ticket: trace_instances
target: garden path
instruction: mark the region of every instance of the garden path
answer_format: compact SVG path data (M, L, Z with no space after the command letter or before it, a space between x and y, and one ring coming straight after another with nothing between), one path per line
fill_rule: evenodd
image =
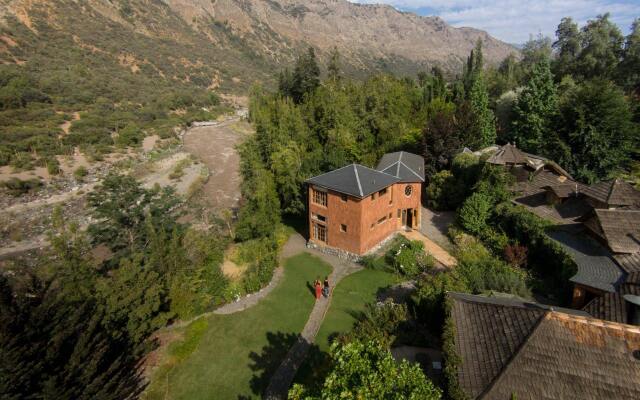
M424 245L424 250L428 253L432 255L437 261L445 266L445 267L450 268L456 265L456 259L447 252L446 250L419 231L415 230L412 230L408 232L402 232L400 233L410 240L416 240L421 241Z
M272 377L263 397L269 400L282 399L286 399L288 390L292 383L297 371L303 363L310 348L314 341L330 305L334 289L339 282L345 277L362 269L362 266L352 262L314 250L305 248L304 251L317 256L332 266L333 270L329 277L329 281L331 285L331 290L328 298L323 298L317 300L306 324L296 342L290 349L287 355L277 370ZM290 240L304 245L304 238L298 234L294 234Z

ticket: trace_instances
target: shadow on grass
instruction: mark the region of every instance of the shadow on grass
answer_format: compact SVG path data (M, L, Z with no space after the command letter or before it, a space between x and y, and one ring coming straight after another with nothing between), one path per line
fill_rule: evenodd
M266 332L268 343L264 346L259 354L255 352L251 352L249 356L252 362L249 366L254 373L251 379L250 384L253 394L260 396L265 391L273 374L278 368L287 354L289 350L298 339L298 334L278 332Z

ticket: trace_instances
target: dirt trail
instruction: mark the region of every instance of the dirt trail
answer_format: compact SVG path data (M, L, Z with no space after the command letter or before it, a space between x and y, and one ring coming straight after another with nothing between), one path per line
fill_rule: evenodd
M239 117L235 117L226 121L210 125L191 128L184 134L184 150L194 155L208 167L210 174L208 181L202 188L201 195L213 210L236 209L240 199L240 188L241 178L239 169L240 165L240 158L235 148L251 131L250 125L246 122L241 121Z

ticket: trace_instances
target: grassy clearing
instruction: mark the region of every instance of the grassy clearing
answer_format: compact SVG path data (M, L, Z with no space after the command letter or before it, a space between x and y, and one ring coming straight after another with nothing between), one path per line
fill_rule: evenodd
M186 328L183 341L170 345L162 365L157 369L143 398L148 399L244 399L259 398L273 372L277 367L303 327L313 306L314 300L306 284L318 277L330 274L331 266L304 252L287 260L285 264L285 276L279 286L256 306L245 311L229 315L213 315ZM193 327L205 322L207 327Z

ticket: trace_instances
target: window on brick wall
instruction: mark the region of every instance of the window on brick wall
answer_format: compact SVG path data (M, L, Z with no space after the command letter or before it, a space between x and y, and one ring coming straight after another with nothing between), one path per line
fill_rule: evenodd
M347 202L348 198L349 197L345 194L343 194L341 195L341 199L343 202Z
M387 219L386 215L384 216L377 221L378 224L380 224L386 221L386 217Z
M312 213L312 218L315 219L319 221L325 222L326 221L326 217L322 215L314 213Z
M326 227L322 225L317 224L313 224L313 228L314 238L320 241L325 242L327 241L326 231Z
M382 196L386 194L387 192L387 188L385 188L383 189L378 192L378 196Z
M343 232L347 232L347 226L345 224L341 224L340 227L340 231Z
M327 207L327 192L321 191L314 189L313 190L313 202L316 204Z

